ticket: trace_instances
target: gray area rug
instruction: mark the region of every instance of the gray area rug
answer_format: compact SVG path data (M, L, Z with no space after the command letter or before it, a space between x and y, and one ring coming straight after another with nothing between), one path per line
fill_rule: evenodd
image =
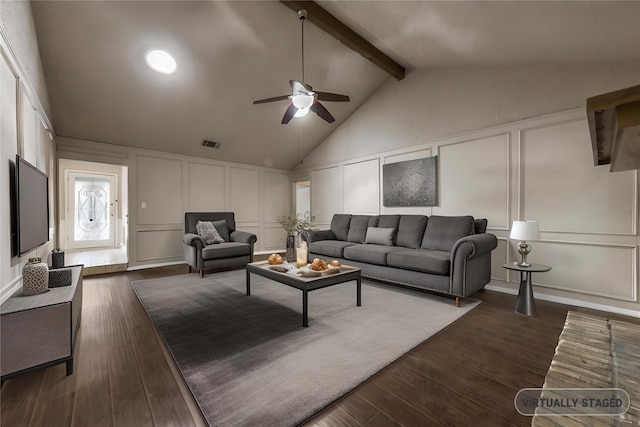
M132 282L132 286L169 350L208 423L213 426L292 426L301 423L347 393L430 337L467 313L480 302L465 298L461 308L456 308L453 300L363 280L361 308L356 306L356 284L351 282L314 291L309 294L309 328L302 328L302 292L264 278L252 275L252 296L245 296L245 269L211 274L202 279L193 274Z

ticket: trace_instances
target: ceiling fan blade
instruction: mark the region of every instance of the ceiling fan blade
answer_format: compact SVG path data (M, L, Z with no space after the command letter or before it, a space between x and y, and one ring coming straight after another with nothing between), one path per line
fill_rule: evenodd
M321 103L316 101L311 107L310 106L311 111L315 112L317 115L329 123L333 123L335 120L334 118L329 112Z
M287 109L285 113L281 122L282 124L286 124L289 123L294 116L298 110L298 109L292 102Z
M284 95L280 96L269 98L253 101L253 104L259 104L272 102L284 100L289 98L292 95Z
M311 94L308 92L313 92L313 90L312 86L294 80L290 80L289 82L292 89L295 95L296 93Z
M317 96L317 99L322 101L341 102L349 102L350 100L349 96L345 95L323 92L316 92Z

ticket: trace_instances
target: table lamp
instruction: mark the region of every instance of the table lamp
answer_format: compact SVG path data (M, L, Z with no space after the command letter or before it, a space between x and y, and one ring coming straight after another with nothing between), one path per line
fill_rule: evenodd
M527 256L531 251L531 247L526 241L536 241L540 239L538 221L513 221L510 238L516 240L520 240L518 247L518 251L521 255L521 261L517 265L521 267L528 267L532 266L527 262Z

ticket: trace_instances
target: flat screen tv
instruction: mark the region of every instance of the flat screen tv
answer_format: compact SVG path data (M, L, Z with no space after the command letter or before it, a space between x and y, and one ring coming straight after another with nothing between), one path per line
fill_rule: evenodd
M16 209L15 213L16 229L16 251L18 256L22 256L49 241L49 202L48 179L47 175L16 154L15 173L15 185L16 197L15 201Z

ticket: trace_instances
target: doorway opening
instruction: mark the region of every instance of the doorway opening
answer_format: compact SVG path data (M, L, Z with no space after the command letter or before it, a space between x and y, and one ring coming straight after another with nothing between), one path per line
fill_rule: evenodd
M310 203L310 181L306 180L307 181L298 181L294 183L295 189L295 195L296 215L303 215L311 210Z
M126 270L128 262L128 222L127 167L116 165L64 159L59 159L59 169L60 219L59 228L60 232L59 247L67 253L65 265L84 264L86 275Z

